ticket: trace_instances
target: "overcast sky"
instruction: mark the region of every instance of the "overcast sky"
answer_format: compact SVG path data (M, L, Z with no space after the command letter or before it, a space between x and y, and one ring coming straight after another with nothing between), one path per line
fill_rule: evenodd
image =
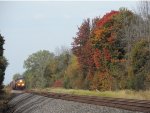
M77 30L77 26L80 26L84 19L88 18L92 18L98 16L102 17L106 13L112 10L117 10L121 7L126 7L132 10L136 5L135 1L128 2L130 1L124 2L104 2L100 1L96 2L82 2L78 1L74 2L37 2L4 2L0 1L0 34L5 37L5 43L4 47L5 49L4 56L8 59L9 65L6 70L6 72L4 84L8 84L12 80L12 76L16 73L23 73L24 71L23 66L24 60L28 58L28 56L40 50L48 50L54 52L57 47L66 46L71 48L71 44L73 40L72 38L76 35Z

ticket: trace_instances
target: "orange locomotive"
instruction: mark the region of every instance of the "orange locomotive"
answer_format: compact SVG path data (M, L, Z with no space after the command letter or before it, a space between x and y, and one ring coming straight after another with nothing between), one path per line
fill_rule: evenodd
M10 83L10 87L15 90L21 90L25 89L25 80L22 78L18 78L20 79L15 80Z

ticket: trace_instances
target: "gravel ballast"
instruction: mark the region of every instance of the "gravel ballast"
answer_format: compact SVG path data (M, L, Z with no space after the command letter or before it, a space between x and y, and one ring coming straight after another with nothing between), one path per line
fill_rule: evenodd
M140 113L142 112L138 112L119 109L109 107L93 105L89 104L82 103L70 101L63 100L50 98L45 97L37 95L30 94L28 93L23 93L25 94L21 94L15 97L8 103L9 107L8 113Z

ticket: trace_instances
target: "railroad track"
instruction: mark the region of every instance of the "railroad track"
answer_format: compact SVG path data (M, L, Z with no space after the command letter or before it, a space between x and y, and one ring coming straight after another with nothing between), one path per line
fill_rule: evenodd
M38 93L40 92L30 91L25 91L25 92L34 94L39 95L40 95L51 98L60 99L70 101L72 101L84 103L97 105L101 106L105 106L117 108L133 111L137 111L146 113L150 113L150 100L143 100L127 99L117 98L103 97L87 96L80 96L68 94L53 93L43 92Z

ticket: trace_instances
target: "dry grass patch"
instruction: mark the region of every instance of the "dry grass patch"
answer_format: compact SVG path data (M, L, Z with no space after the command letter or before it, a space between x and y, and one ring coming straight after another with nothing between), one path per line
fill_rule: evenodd
M77 95L81 95L92 96L107 97L120 98L135 99L146 100L150 100L150 91L137 91L127 90L111 91L97 91L99 90L95 91L83 90L75 89L71 89L55 88L47 88L45 89L34 89L35 91L42 92L48 92L63 93Z

